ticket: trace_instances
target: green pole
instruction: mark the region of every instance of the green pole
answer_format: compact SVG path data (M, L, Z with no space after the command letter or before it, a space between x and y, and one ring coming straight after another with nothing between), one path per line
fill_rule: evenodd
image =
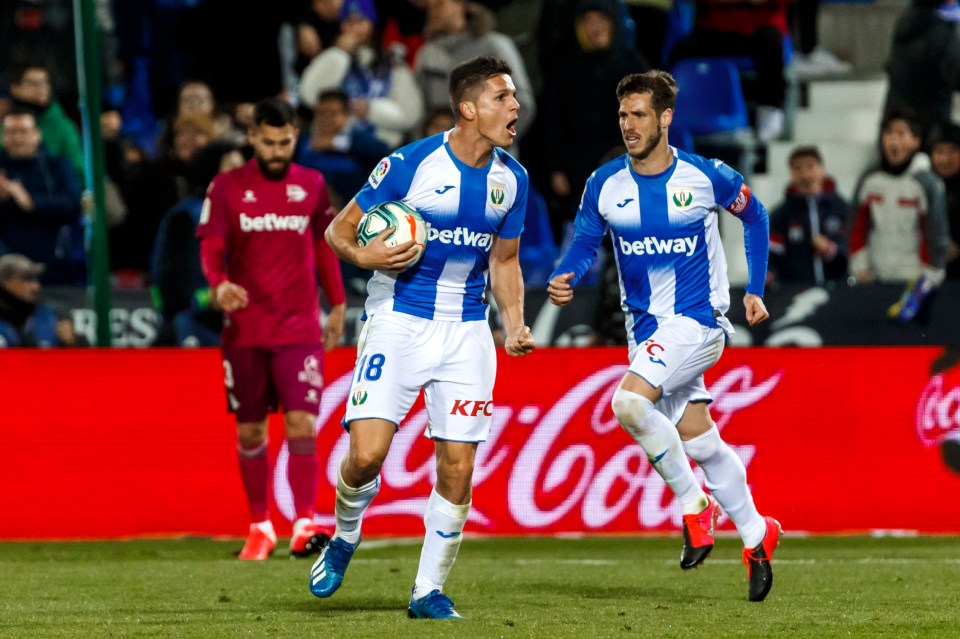
M82 119L85 163L85 209L88 213L92 194L92 235L87 244L88 260L96 320L96 342L98 346L111 346L110 319L111 302L110 294L109 254L104 182L105 176L105 162L100 122L101 84L99 39L97 29L95 0L73 0L78 82L80 97L79 107Z

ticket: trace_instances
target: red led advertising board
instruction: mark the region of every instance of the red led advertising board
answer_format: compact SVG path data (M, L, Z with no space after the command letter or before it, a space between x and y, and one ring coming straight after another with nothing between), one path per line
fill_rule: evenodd
M215 350L0 350L0 420L5 441L0 473L4 512L0 519L0 539L101 538L183 535L244 535L249 522L237 466L235 425L226 411L219 352ZM960 494L960 369L931 373L941 348L728 349L706 378L713 397L712 413L724 438L744 460L759 511L778 517L786 530L819 533L886 531L960 533L960 511L946 506L946 496ZM611 414L609 399L625 370L625 349L553 349L514 359L501 353L490 439L478 449L473 506L466 530L486 534L678 532L680 513L673 496ZM382 472L382 489L365 517L364 536L418 536L434 472L431 442L422 436L427 419L421 398L401 426ZM354 350L344 348L328 354L318 436L320 467L317 518L331 525L337 464L348 442L339 422L350 391ZM288 532L293 509L287 478L281 419L271 417L272 514L279 533ZM731 522L721 519L721 528L732 530Z

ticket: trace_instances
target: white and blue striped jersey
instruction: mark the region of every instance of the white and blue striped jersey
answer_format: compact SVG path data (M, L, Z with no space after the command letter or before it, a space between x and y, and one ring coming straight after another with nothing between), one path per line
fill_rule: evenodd
M479 168L468 166L454 156L448 144L449 131L404 146L380 161L355 199L363 211L385 201L402 200L419 211L428 225L428 240L422 259L402 273L375 272L368 283L365 310L367 315L384 308L428 319L465 321L486 319L488 308L483 295L488 282L489 256L494 236L513 240L521 235L527 203L528 179L526 170L502 148L495 148L489 164Z
M621 304L625 313L628 337L638 344L652 335L662 321L677 315L687 316L708 327L720 327L729 333L733 328L723 315L729 308L729 286L726 261L718 229L718 213L725 208L736 209L743 184L742 176L724 163L683 152L671 147L675 159L664 173L649 176L636 174L626 154L598 168L588 180L575 222L575 240L551 277L561 273L575 272L574 285L592 264L604 234L609 230L620 279Z

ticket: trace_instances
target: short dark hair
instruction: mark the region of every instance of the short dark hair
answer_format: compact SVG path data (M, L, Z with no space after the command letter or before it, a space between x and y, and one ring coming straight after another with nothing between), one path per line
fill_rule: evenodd
M268 98L257 102L254 108L254 116L253 118L254 126L259 126L265 124L272 127L283 127L287 125L294 125L296 115L292 106L288 103L277 98Z
M20 58L11 62L7 70L8 82L11 84L19 84L29 70L40 69L49 73L48 67L46 63L40 60L31 58Z
M792 164L795 160L803 158L811 158L822 165L823 161L822 157L817 147L812 145L808 145L804 146L799 146L793 149L788 159L788 165Z
M349 107L349 97L346 92L339 89L323 89L318 93L317 100L317 104L323 101L330 100L335 100L341 103L345 110Z
M903 121L909 128L914 136L922 140L924 136L923 128L916 116L911 110L894 108L888 111L884 116L881 123L880 131L883 132L887 130L894 121Z
M643 73L626 75L619 83L616 90L616 95L618 102L628 95L634 93L650 93L652 97L652 106L658 117L667 109L674 109L679 90L673 76L664 70L653 69Z
M508 75L512 74L511 68L504 60L490 56L478 56L462 63L455 67L451 73L449 81L449 93L452 111L456 120L460 118L459 104L466 100L475 100L482 90L484 83L491 77L504 74Z
M15 105L8 110L3 116L3 118L19 116L29 116L33 119L35 127L39 127L37 116L37 111L26 106Z

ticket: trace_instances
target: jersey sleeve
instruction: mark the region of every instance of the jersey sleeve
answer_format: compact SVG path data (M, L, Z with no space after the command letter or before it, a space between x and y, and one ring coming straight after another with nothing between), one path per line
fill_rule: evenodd
M590 267L595 259L601 242L608 226L598 209L599 194L602 183L594 173L588 180L574 223L574 238L559 264L550 275L550 279L565 273L574 273L574 277L570 284L574 285L580 280Z
M401 200L408 192L414 172L414 167L409 166L399 153L394 153L380 160L373 170L364 185L355 197L357 203L364 212L372 207L383 202Z
M228 224L226 186L223 176L217 176L208 187L206 196L203 203L196 233L197 238L220 237L226 237L228 233Z
M497 236L503 239L514 239L520 236L523 230L528 202L529 179L525 172L521 174L517 173L517 194L514 200L513 205L502 221Z

